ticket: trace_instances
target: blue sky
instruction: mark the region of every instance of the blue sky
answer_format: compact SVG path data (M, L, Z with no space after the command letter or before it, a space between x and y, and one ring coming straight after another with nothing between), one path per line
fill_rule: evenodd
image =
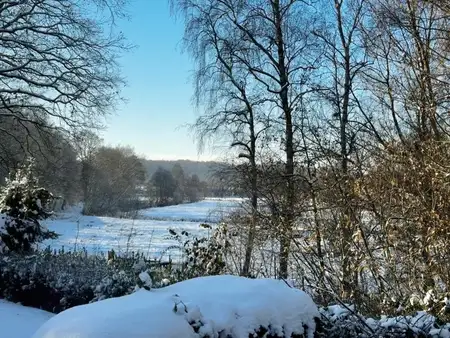
M176 19L170 15L170 8L167 0L133 0L129 7L130 20L120 22L119 27L125 35L130 43L137 46L134 50L126 54L120 61L128 84L122 93L128 102L120 106L116 113L108 119L108 128L102 135L106 144L111 145L128 145L133 146L138 154L150 159L178 159L207 160L212 158L211 151L198 156L197 149L194 139L183 125L193 122L198 114L192 104L193 87L190 78L193 65L188 55L182 53L181 42L184 27L181 19Z

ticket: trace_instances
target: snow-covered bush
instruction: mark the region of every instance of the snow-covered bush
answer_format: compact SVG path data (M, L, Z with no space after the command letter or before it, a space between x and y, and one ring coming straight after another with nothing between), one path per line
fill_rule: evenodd
M118 257L109 262L104 256L88 255L84 252L71 253L62 251L55 253L48 250L41 252L36 252L32 255L23 255L11 253L0 255L0 298L3 298L56 313L71 307L100 300L129 294L140 288L158 287L172 283L174 279L170 277L170 267L162 266L135 257L123 258Z
M173 268L169 265L156 265L139 255L131 255L127 257L110 257L109 261L105 256L89 255L85 252L74 253L61 251L57 253L47 250L26 256L13 253L0 255L0 297L16 302L54 312L59 312L76 306L136 293L141 296L148 290L152 293L158 294L160 288L174 282L180 275L173 275ZM354 306L341 304L321 308L318 328L315 337L356 337L429 338L450 337L450 325L429 313L421 311L408 313L413 315L380 316L366 317L355 311ZM242 318L242 311L246 309L253 314L261 309L248 300L256 296L251 288L243 289L241 293L233 298L228 292L238 292L239 288L233 288L232 276L224 276L231 279L222 283L223 293L218 297L211 293L221 291L216 282L199 284L188 289L202 296L205 301L199 303L184 289L174 285L171 294L164 298L152 298L151 301L162 301L154 303L168 305L168 311L177 315L175 322L166 321L166 328L170 328L181 319L187 322L195 337L205 330L211 330L211 313L217 313L231 320ZM254 289L255 293L261 292L261 301L265 301L270 310L281 310L285 320L292 318L287 305L278 303L276 298L270 296L270 286L262 283L259 287ZM256 324L252 326L253 334L245 337L281 337L276 325L262 325L258 328ZM227 315L231 304L237 305L235 314ZM286 282L277 281L277 283L289 288ZM150 317L145 311L141 311L148 321ZM209 302L214 309L203 307ZM446 303L440 303L442 309L446 308ZM229 300L228 304L221 304L225 300ZM296 338L302 335L292 335ZM132 306L129 313L134 311Z
M123 270L117 272L113 272L111 276L104 277L99 284L95 287L94 292L94 297L90 302L126 295L131 293L136 283L134 276L131 276Z
M314 338L316 319L319 315L317 307L309 296L302 291L288 287L283 281L270 279L250 279L234 276L208 276L189 280L166 287L149 291L143 290L128 296L106 300L68 310L54 317L42 326L33 338L48 338L53 337L64 338L76 336L80 338L94 337L98 338L147 337L156 337L211 338L216 337L239 338L259 337L272 338Z
M183 259L181 267L178 271L179 276L178 280L188 279L201 276L217 275L226 273L226 257L231 247L230 240L230 234L227 225L222 223L213 229L209 224L201 224L200 226L211 230L211 236L207 237L196 237L183 230L179 232L172 229L170 231L170 239L177 241L179 244L175 247L181 250Z
M48 211L48 205L53 198L52 194L47 190L38 186L38 182L33 175L33 162L28 160L28 163L20 168L13 174L11 178L6 180L6 185L1 194L0 199L0 210L1 214L0 225L0 252L6 251L27 252L31 251L35 243L51 238L55 238L58 236L54 232L47 230L39 221L52 215Z
M367 338L374 337L413 338L437 338L450 337L450 324L441 325L436 318L432 315L423 311L419 311L412 315L398 316L391 317L383 316L377 319L371 318L366 318L360 314L356 313L352 305L335 305L324 307L319 310L321 314L321 323L318 336L330 338L347 337Z

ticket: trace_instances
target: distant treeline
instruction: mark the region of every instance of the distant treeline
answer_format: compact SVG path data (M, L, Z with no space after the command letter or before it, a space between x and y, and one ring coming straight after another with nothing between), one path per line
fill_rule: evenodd
M79 202L84 202L84 213L89 214L104 215L146 207L174 204L197 201L207 196L217 197L235 195L235 192L228 188L225 183L215 177L214 168L207 163L184 161L178 162L167 162L153 169L151 161L140 158L131 147L106 147L94 132L82 131L71 135L49 129L46 133L41 133L30 124L28 130L32 137L23 132L23 128L15 128L15 120L3 117L3 125L8 125L9 134L3 135L0 150L0 168L1 184L4 184L4 179L17 170L25 160L31 157L34 159L35 176L39 179L40 184L65 200L64 206Z

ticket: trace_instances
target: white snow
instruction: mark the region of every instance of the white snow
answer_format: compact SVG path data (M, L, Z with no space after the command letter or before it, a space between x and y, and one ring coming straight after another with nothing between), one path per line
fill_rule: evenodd
M429 333L430 336L436 338L450 338L450 324L447 324L440 328L431 329Z
M201 222L215 222L219 221L221 217L225 215L235 208L239 204L244 200L237 198L216 199L209 198L199 202L163 207L158 207L141 210L139 214L143 217L155 220L169 220Z
M1 331L0 336L7 338L30 338L37 329L44 323L53 316L53 314L40 310L19 305L1 300L0 301L0 323Z
M169 256L176 261L179 252L168 249L177 243L168 238L170 228L187 231L197 236L204 236L208 234L208 230L200 227L200 222L216 222L219 217L228 213L240 203L243 199L207 199L201 202L164 207L146 209L139 211L137 219L131 219L108 217L82 216L80 207L67 211L53 219L44 221L47 228L61 235L58 239L44 241L39 247L43 248L49 246L53 249L61 249L63 246L66 251L70 251L86 249L90 253L105 253L109 250L114 249L116 253L123 254L129 252L140 252L151 258L159 259L162 257L167 260Z
M345 307L341 305L333 305L321 308L320 309L321 314L333 323L338 327L348 327L354 324L357 326L364 322L372 331L370 337L379 337L387 335L387 331L391 333L389 336L415 336L426 336L432 338L450 338L450 323L439 326L434 316L424 311L419 311L412 315L397 316L391 317L384 315L377 319L373 318L365 318L361 315L356 313L353 305L346 304ZM413 334L404 334L408 331L412 331ZM360 326L359 330L365 328ZM361 334L361 337L366 335Z
M349 314L353 311L354 311L354 306L346 303L346 307L339 305L335 304L337 305L331 305L326 307L324 313L330 320L334 322L340 318L345 316Z
M143 285L149 289L151 288L153 283L151 277L148 273L147 271L144 271L139 274L139 278L143 284Z
M317 307L307 294L297 289L289 288L283 281L268 279L249 279L233 276L215 276L192 279L163 288L149 291L140 290L131 295L102 301L69 309L52 318L37 331L33 338L104 338L142 337L151 338L192 338L205 336L218 337L219 331L224 338L228 334L236 338L245 338L257 328L271 326L275 333L283 333L289 337L292 333L303 334L305 324L308 329L307 336L312 338L315 327L314 317L320 316ZM191 325L198 326L198 333L195 333Z

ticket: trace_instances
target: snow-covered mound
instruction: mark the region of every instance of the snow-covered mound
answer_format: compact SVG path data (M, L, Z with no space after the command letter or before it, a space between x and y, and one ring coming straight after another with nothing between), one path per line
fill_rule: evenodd
M149 291L140 290L131 295L102 301L69 309L52 318L37 331L33 338L67 338L71 337L84 338L131 338L135 337L158 338L223 337L246 338L257 330L268 329L273 336L290 337L294 334L312 338L315 330L315 318L319 316L318 309L310 297L304 292L289 287L283 281L268 279L249 279L233 276L214 276L192 279L163 288Z
M0 300L0 323L1 331L0 336L7 338L28 338L44 323L53 316L53 314L40 310L22 306L20 305Z

